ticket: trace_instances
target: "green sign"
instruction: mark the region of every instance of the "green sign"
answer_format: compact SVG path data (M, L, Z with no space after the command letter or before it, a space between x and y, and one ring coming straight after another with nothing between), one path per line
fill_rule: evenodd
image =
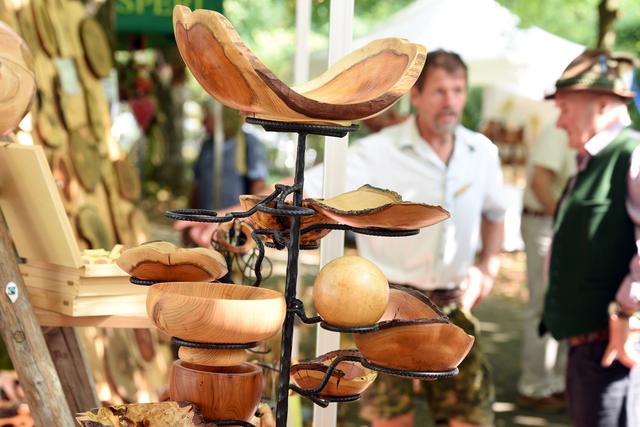
M191 9L208 9L222 12L222 4L223 0L117 0L116 9L116 28L118 33L127 33L157 35L173 35L172 13L174 6L180 4L188 7Z

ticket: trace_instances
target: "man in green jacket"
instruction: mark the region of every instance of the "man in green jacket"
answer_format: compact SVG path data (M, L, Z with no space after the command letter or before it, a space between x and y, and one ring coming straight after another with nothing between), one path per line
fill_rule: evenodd
M554 233L549 266L549 284L546 296L543 325L557 339L567 339L570 347L568 360L566 392L570 411L575 427L593 427L627 426L625 405L630 386L629 368L640 361L637 356L626 351L624 346L629 334L629 317L640 309L640 138L640 133L628 128L630 121L626 106L635 94L630 90L634 59L597 50L588 50L573 60L556 83L556 91L551 95L560 111L557 126L567 132L570 146L578 151L578 172L568 182L554 219Z

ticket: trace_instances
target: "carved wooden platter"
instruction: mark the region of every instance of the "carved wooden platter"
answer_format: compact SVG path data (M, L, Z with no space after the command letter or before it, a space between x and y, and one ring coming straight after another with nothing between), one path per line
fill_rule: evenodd
M372 116L388 108L411 88L421 71L426 57L426 50L423 46L396 38L376 40L344 57L320 76L298 87L291 88L274 75L244 44L230 22L218 12L199 9L192 12L188 7L176 5L173 12L174 30L178 47L185 62L196 78L206 91L225 105L240 110L243 114L260 118L281 121L347 124L351 121Z

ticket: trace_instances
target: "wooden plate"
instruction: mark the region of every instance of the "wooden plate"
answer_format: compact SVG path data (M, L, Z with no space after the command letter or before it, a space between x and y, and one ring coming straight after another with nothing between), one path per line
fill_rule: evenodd
M100 181L101 177L101 165L102 159L97 145L90 132L85 128L81 128L70 133L69 138L69 153L76 173L83 187L89 192L93 192Z
M218 252L212 249L202 248L179 248L170 242L154 241L124 251L116 262L124 271L137 278L156 281L191 281L195 282L215 280L227 274L227 266L224 257Z
M45 0L32 0L33 18L34 18L35 26L42 48L51 57L55 57L57 54L57 43L53 26Z
M421 203L403 202L399 194L392 191L380 189L369 185L365 185L356 190L345 193L329 199L308 199L308 206L339 223L361 228L372 227L401 230L420 229L440 222L450 217L449 213L439 206L430 205Z
M141 184L138 172L134 165L126 158L124 159L116 160L114 163L114 167L117 178L119 191L120 194L123 198L132 202L138 202L141 194Z
M110 235L96 208L92 205L84 204L79 210L77 220L79 230L82 237L88 241L92 249L98 249L100 248L109 249L114 246L115 242Z
M36 118L35 128L42 141L48 146L54 148L59 148L66 145L69 137L63 125L59 115L57 107L54 100L43 93L40 97L40 107L37 113Z
M363 367L360 363L351 361L342 361L337 365L330 378L328 384L317 394L322 397L331 396L340 396L340 397L357 395L363 393L373 382L377 378L377 373L370 369ZM339 350L333 351L307 362L291 366L291 375L297 385L302 388L307 389L312 389L319 386L326 373L328 368L331 364L338 356L347 355L360 355L360 352L356 350Z
M85 57L90 68L97 78L103 79L108 76L112 68L112 52L104 30L97 20L88 17L81 21L79 28L81 40L84 50Z
M421 71L426 58L426 48L399 38L377 40L342 58L319 77L299 87L291 88L275 76L244 44L230 22L222 15L213 11L199 9L193 12L187 7L178 5L174 7L173 17L175 38L182 57L198 81L208 93L225 105L239 110L246 115L281 121L328 123L344 124L349 121L373 116L389 107L411 88Z

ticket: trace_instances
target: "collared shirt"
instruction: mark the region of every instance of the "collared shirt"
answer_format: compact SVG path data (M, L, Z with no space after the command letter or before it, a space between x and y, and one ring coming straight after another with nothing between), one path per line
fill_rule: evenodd
M412 285L424 289L456 288L466 276L480 242L479 234L482 214L494 222L503 222L507 204L496 146L484 136L460 126L455 131L454 149L448 164L444 163L432 148L420 135L414 118L357 141L348 149L347 158L346 191L354 190L365 184L395 191L406 201L440 205L451 213L451 218L433 226L422 229L418 235L407 237L379 237L356 235L359 254L378 265L390 281ZM321 197L323 167L319 165L305 172L305 194L311 197Z
M617 294L616 299L627 308L633 308L637 311L640 310L640 145L632 153L627 182L627 192L626 207L629 217L635 225L635 236L637 251L630 264L630 272L624 280ZM621 120L603 131L593 136L584 146L585 151L579 154L577 160L578 171L583 171L587 166L590 158L598 154L612 142L629 123L627 121ZM628 129L627 132L632 132L635 138L640 139L640 132Z

